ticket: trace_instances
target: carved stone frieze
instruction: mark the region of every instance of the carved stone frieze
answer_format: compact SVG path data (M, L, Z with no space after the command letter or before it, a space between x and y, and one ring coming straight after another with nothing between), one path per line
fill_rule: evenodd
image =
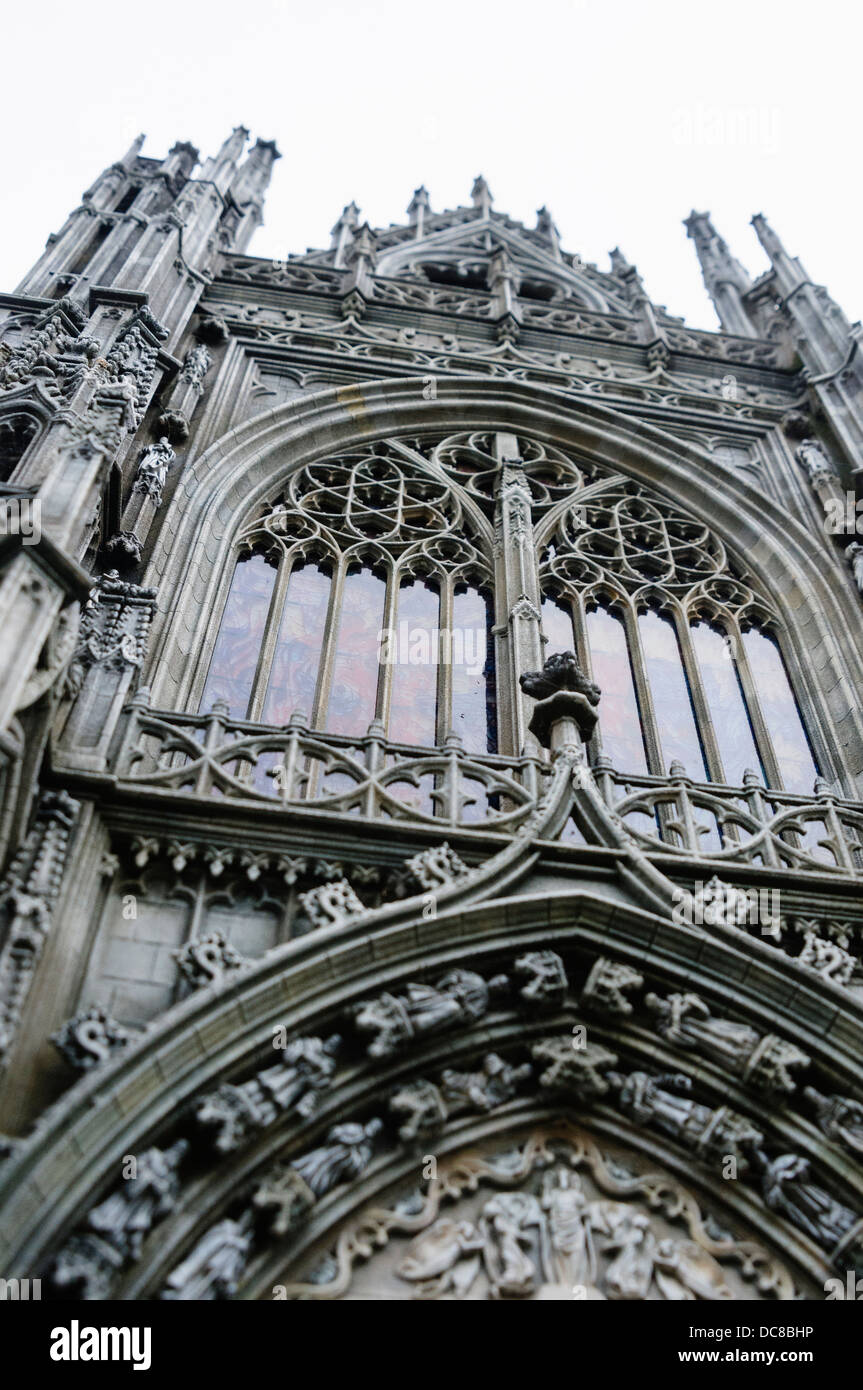
M741 1233L723 1232L682 1184L654 1171L633 1170L618 1151L603 1149L583 1131L563 1122L538 1131L510 1150L473 1151L445 1158L423 1194L372 1208L347 1222L338 1234L333 1253L313 1267L314 1277L293 1275L277 1289L279 1298L324 1300L342 1297L435 1300L488 1299L620 1301L794 1299L798 1292L790 1272L767 1250Z

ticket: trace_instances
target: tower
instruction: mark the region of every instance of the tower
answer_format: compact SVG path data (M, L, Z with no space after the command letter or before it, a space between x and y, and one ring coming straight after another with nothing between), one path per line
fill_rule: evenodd
M862 465L858 332L756 217L771 269L753 281L703 213L686 219L722 329L692 330L652 300L639 273L616 248L605 271L568 251L547 207L531 228L500 212L480 175L465 206L438 212L424 186L412 193L404 224L372 229L352 201L334 222L329 247L277 262L248 254L278 150L239 126L211 160L179 143L163 161L142 157L142 140L100 176L16 292L0 298L0 416L6 525L0 556L2 855L0 990L2 1263L64 1298L138 1300L398 1298L823 1299L863 1272L860 1207L863 756L861 558L854 488Z

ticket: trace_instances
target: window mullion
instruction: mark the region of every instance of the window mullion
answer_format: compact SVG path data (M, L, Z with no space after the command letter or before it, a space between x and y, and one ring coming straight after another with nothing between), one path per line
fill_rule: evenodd
M688 624L675 614L674 621L685 674L695 711L697 728L707 760L711 779L720 784L725 783L725 774L714 723L702 681L701 675Z
M446 631L450 637L445 645L442 639L439 645L439 658L437 679L436 739L438 746L442 746L446 738L452 730L453 720L453 687L452 664L453 642L452 636L454 607L453 598L454 579L451 571L442 580L439 586L439 623L441 631Z
M390 660L386 662L379 660L376 700L376 718L382 722L385 732L389 737L389 728L393 681L393 655L397 661L402 654L398 639L397 629L400 587L403 576L394 566L387 565L387 582L382 623L382 630L392 639L388 644ZM382 649L380 643L379 656Z
M643 649L638 628L637 615L633 606L628 603L624 607L619 605L622 612L630 665L641 722L649 770L653 775L662 776L666 775L661 742Z
M333 570L325 632L320 659L314 709L310 714L312 727L320 730L324 727L331 689L344 587L346 567L344 556L340 556Z

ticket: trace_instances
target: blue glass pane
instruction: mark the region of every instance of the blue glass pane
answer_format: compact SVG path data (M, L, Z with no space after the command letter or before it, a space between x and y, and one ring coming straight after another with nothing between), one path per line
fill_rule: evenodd
M543 660L553 654L575 650L575 643L571 612L564 605L553 598L545 598L542 603L541 612L541 622L543 635L548 639L543 648Z
M494 665L490 640L490 616L488 601L475 588L453 596L452 730L462 738L467 752L483 753L496 751L496 723Z

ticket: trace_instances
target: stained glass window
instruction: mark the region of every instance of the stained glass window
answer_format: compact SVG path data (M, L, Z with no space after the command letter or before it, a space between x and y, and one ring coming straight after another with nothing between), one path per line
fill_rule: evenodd
M244 719L247 714L276 576L275 568L260 554L237 562L200 705L201 711L208 711L216 700L228 701L231 718Z
M743 642L762 712L771 737L784 788L797 793L811 794L817 770L778 646L772 637L754 628L744 633Z
M345 579L338 622L335 659L325 727L329 732L354 735L364 734L376 714L379 671L380 636L383 626L386 581L367 568L349 573Z
M672 622L652 610L639 613L638 625L647 674L662 750L665 772L669 773L672 760L682 763L688 775L696 780L707 778L708 774L698 733L688 684L685 676L677 636Z
M468 753L484 753L495 750L494 733L494 675L488 650L490 625L486 599L473 588L455 594L453 600L452 728L461 738Z
M599 715L603 754L609 757L617 770L646 774L648 769L625 629L621 619L604 607L597 607L587 614L587 632L594 678L602 690Z
M389 725L389 736L392 741L425 746L436 744L436 723L438 700L440 603L439 595L424 582L407 580L401 584L398 598L396 634L390 655L396 658L392 665L392 689Z
M286 723L294 712L301 711L310 719L314 708L319 667L327 615L331 581L329 575L312 565L296 568L291 574L281 617L262 715L263 722L281 724Z
M757 771L762 767L755 743L736 664L733 658L733 642L703 620L692 625L692 639L722 762L725 781L731 785L742 786L744 770L751 769Z
M542 603L541 618L543 633L547 640L544 650L544 659L553 654L575 650L573 627L571 613L553 598L545 598Z

